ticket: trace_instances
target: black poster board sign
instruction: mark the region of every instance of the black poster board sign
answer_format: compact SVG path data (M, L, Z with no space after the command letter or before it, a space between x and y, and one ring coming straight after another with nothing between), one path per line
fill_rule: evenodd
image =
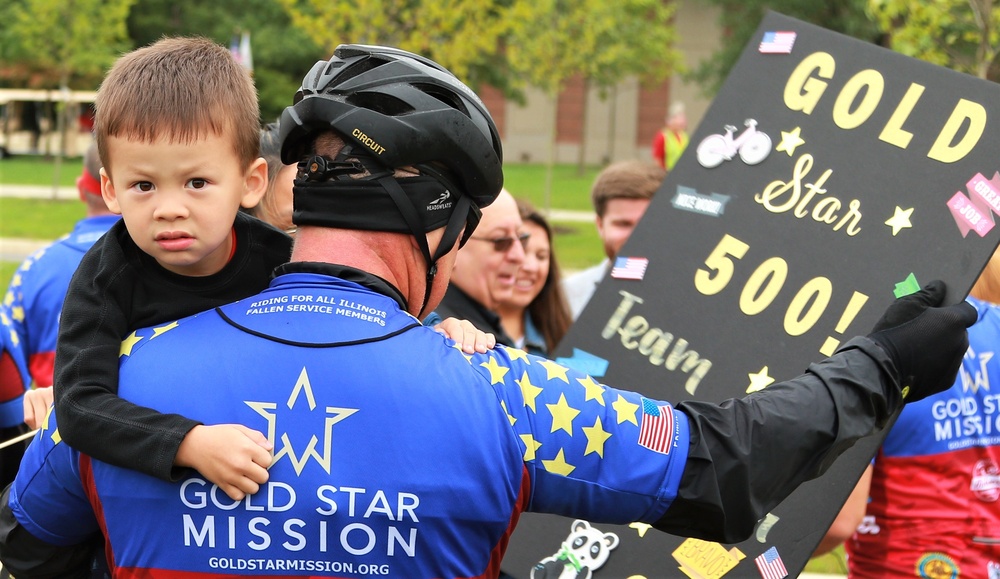
M943 279L949 286L948 304L963 299L1000 241L994 214L1000 215L1000 123L991 115L1000 109L1000 86L920 61L775 13L768 13L615 264L560 347L561 361L592 373L602 382L664 400L725 400L801 374L811 361L822 359L853 336L866 334L895 296L910 293L932 279ZM823 476L802 486L760 522L753 537L736 545L722 545L667 535L638 524L620 526L595 524L589 532L614 533L620 540L593 577L794 577L800 572L883 439L884 432L856 444ZM518 578L527 578L533 565L557 553L575 522L561 517L525 514L512 538L502 569Z

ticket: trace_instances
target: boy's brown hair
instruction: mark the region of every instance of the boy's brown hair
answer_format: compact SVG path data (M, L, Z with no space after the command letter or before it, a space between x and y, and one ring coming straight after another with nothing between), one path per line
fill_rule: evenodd
M164 39L126 54L117 60L101 83L95 102L96 111L94 129L103 166L110 170L110 161L107 157L107 138L116 136L150 143L163 135L175 142L190 142L208 134L231 135L235 153L245 169L258 157L259 139L259 109L256 90L249 73L236 61L228 50L208 39L177 37Z
M651 199L666 176L666 171L656 163L633 160L628 160L611 164L600 173L595 180L591 193L593 207L598 217L603 217L609 201L613 199Z

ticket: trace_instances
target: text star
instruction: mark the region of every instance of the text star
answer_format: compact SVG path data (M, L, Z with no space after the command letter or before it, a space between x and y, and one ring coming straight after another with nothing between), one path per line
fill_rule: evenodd
M914 209L912 208L904 210L896 205L894 215L884 223L892 227L892 235L896 236L901 229L913 227L910 221L910 218Z
M789 157L793 156L795 149L799 146L804 144L805 142L800 136L801 127L797 127L790 132L782 131L782 139L775 149L777 151L786 151Z
M542 392L542 388L536 386L531 383L527 372L524 372L522 378L516 381L521 391L525 406L529 408L534 412L537 412L535 402L538 395Z
M620 393L618 399L612 404L612 408L617 412L617 423L620 424L627 421L632 423L637 426L639 426L635 415L640 405L629 402Z
M545 404L552 416L552 423L551 432L555 432L558 430L563 430L572 436L572 422L580 412L580 411L573 408L568 404L564 394L560 394L559 401L555 404Z
M495 384L502 383L505 376L509 369L504 367L499 366L499 365L494 357L490 357L488 362L482 363L480 365L489 371L491 379L491 384Z
M566 462L564 455L564 451L560 449L555 458L551 460L543 460L541 461L544 467L547 471L565 476L568 476L576 467Z
M775 381L774 379L768 375L768 367L764 366L761 371L755 374L754 373L748 374L750 380L750 384L746 390L747 394L761 390L762 390Z
M604 430L599 415L592 427L583 427L582 429L588 441L584 456L596 452L599 456L603 458L603 451L605 443L612 435Z

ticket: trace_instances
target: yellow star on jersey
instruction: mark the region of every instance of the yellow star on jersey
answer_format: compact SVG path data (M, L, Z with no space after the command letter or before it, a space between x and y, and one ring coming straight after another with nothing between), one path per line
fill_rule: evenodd
M508 368L502 367L497 362L495 357L490 357L488 361L479 365L485 368L489 371L491 379L491 384L495 384L502 383L504 377L509 370Z
M618 399L612 404L612 408L617 412L617 424L621 424L627 421L632 423L637 426L636 412L640 405L632 403L627 400L619 393Z
M564 455L564 451L560 449L555 458L551 460L543 460L541 461L544 467L547 471L565 476L568 476L576 467L566 462Z
M456 343L451 346L455 349L471 364L472 360L472 354L466 354L462 349L462 345Z
M11 309L11 316L13 320L19 322L24 321L25 317L24 308L20 306L16 306Z
M790 132L781 131L782 139L775 149L777 151L785 151L789 157L793 156L795 149L799 146L804 144L805 142L800 136L801 127L797 127Z
M529 408L534 412L537 412L536 407L536 397L542 392L542 388L536 386L531 383L528 372L524 372L522 378L516 381L521 391L525 406Z
M21 285L22 281L21 274L16 272L12 278L12 280L10 284L11 287L17 287Z
M762 390L775 381L773 380L775 379L768 375L768 367L764 366L760 372L747 374L750 380L750 385L746 388L746 393L750 393Z
M572 422L580 412L568 405L564 394L560 394L560 398L556 404L545 404L552 416L552 423L551 432L555 432L558 430L563 430L572 436Z
M506 407L506 403L505 401L501 401L501 405L505 413L506 414L511 425L512 426L514 425L517 419L509 413Z
M14 294L10 291L8 291L5 296L4 300L4 304L8 306L9 306L13 303L14 299Z
M568 368L549 360L544 360L539 362L547 371L547 379L551 380L555 378L559 378L568 384L569 382L567 375Z
M10 329L9 334L10 340L13 346L15 346L15 347L19 345L19 337L17 333L12 329Z
M135 345L139 343L143 338L137 335L134 330L132 333L123 340L121 344L119 356L130 356Z
M11 323L10 319L7 317L6 313L2 312L0 312L0 322L4 325L10 325Z
M178 327L178 323L175 321L164 326L153 328L153 334L150 339L157 337L168 331Z
M644 537L647 531L652 528L650 524L639 522L633 522L628 527L636 530L640 538Z
M910 218L914 210L914 208L904 210L896 205L893 217L892 217L884 223L892 228L892 235L896 236L901 229L913 227L910 221Z
M508 355L512 361L523 360L528 364L527 357L527 353L521 349L513 348L505 348Z
M520 437L525 445L524 461L533 461L536 457L536 452L542 445L533 438L531 434L521 434Z
M604 388L591 377L587 376L586 378L578 378L577 381L585 388L585 401L596 400L600 405L605 406L605 403L603 398Z
M582 429L588 441L584 456L596 452L602 458L605 443L612 435L604 430L599 415L592 427L583 427Z

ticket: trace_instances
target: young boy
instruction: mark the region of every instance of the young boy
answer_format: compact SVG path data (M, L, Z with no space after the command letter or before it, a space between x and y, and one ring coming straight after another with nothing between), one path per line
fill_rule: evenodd
M95 132L103 166L101 170L101 191L110 209L124 217L85 256L73 278L62 313L55 368L55 404L61 436L67 443L98 460L143 472L168 481L179 478L185 467L194 468L236 501L255 492L268 478L271 444L263 434L238 424L207 426L179 415L165 415L117 397L119 357L128 355L137 341L134 329L162 324L161 332L169 331L174 320L257 293L268 285L273 268L289 259L291 242L286 234L238 210L256 205L268 187L266 161L259 157L258 103L253 82L225 48L203 39L169 38L125 55L112 67L97 94ZM458 341L465 352L484 351L496 342L467 323L449 318L437 328Z

